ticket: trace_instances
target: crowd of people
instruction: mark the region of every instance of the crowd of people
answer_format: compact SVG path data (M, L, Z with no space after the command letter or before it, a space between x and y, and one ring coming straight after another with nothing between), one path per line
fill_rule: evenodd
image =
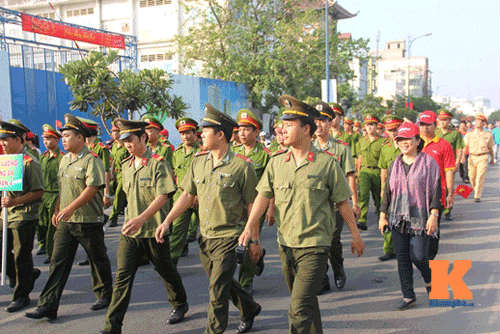
M421 112L416 124L389 112L380 120L374 115L365 115L362 123L345 117L343 108L335 103L307 104L289 95L280 97L282 115L274 124L274 137L271 142L262 135L263 123L255 113L247 109L240 110L235 120L206 103L203 119L181 118L174 124L183 142L174 149L161 122L152 115L146 115L140 120L115 119L112 124L112 140L103 144L98 137L99 125L92 120L65 114L65 124L58 130L46 123L41 130L45 153L37 150L37 136L18 120L0 121L0 144L4 154L23 154L23 190L2 198L2 206L8 210L8 233L7 274L13 293L6 312L17 312L31 305L29 296L40 273L34 266L32 254L36 235L38 256L45 255L50 272L35 309L26 313L27 318L56 320L64 287L70 275L78 245L83 246L88 258L79 265L90 265L92 286L97 300L90 310L107 309L102 333L121 333L136 272L143 264L152 263L164 284L172 310L168 318L170 324L182 323L189 308L187 292L177 268L180 259L188 254L190 242L198 240L200 261L209 281L209 298L205 333L223 333L227 326L230 299L242 316L236 332L249 332L262 309L253 296L253 280L264 271L265 250L261 245L260 234L264 224L276 225L278 247L285 282L291 295L288 317L290 333L323 333L318 295L331 289L327 272L330 261L336 289L342 289L346 283L341 233L345 223L352 237L351 251L361 257L365 247L360 233L376 225L384 238L380 261L396 259L403 298L396 309L405 310L415 305L416 297L413 288L413 263L421 273L428 293L432 290L429 263L438 254L441 218L451 221L455 190L455 175L458 170L464 182L472 184L475 202L480 202L488 164L496 163L500 142L500 122L489 129L485 115L477 114L474 125L463 120L457 130L451 124L453 115L447 110ZM117 265L114 281L105 241L105 228L118 225L120 215L125 215L117 251ZM378 222L368 222L371 196ZM103 211L111 206L109 218Z

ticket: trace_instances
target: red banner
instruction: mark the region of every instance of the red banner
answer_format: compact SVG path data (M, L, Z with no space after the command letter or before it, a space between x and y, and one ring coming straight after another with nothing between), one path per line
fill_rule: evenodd
M100 45L113 48L125 49L125 45L124 36L105 33L70 26L63 23L58 23L43 19L24 14L21 14L22 22L22 30L35 33L67 39L77 41Z

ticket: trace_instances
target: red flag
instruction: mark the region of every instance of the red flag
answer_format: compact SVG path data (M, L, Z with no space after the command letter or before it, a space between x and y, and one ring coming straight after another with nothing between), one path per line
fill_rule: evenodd
M55 121L56 127L57 128L62 128L63 126L61 121L57 120Z
M466 197L467 199L473 190L473 188L467 185L461 184L456 188L455 193L455 194L459 195L466 199Z

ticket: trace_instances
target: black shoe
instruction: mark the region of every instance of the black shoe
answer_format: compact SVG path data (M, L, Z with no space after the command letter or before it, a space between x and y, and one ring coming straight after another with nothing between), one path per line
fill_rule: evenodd
M430 294L431 290L431 286L426 286L425 289L426 287L426 291L428 295Z
M365 231L367 230L367 226L366 224L358 223L357 224L358 229Z
M262 273L264 269L264 257L266 254L266 250L264 249L262 249L262 255L259 259L256 265L256 270L255 274L258 276L260 276Z
M188 255L188 244L186 244L180 256L183 257L187 257Z
M393 259L397 258L395 257L397 256L393 253L388 253L384 254L385 255L379 257L378 259L381 261L387 261Z
M463 183L470 184L470 180L468 179L466 179L462 181L465 182Z
M478 203L479 201L480 203L480 198L474 198L474 202Z
M406 301L403 299L397 308L399 310L406 310L414 306L415 306L416 298L412 298L410 301Z
M452 221L453 219L451 215L451 213L448 213L444 215L445 220L448 221Z
M167 321L168 324L175 324L180 322L183 321L188 310L189 309L188 304L186 304L182 306L172 310Z
M25 313L25 317L33 319L41 319L46 317L50 320L56 320L57 318L57 311L53 310L49 310L47 307L43 306L38 306L34 311Z
M41 273L41 272L38 268L34 268L33 271L33 282L34 282L40 277Z
M255 312L249 320L245 321L241 320L239 325L237 329L237 333L245 333L251 330L252 328L255 317L260 313L262 309L260 305L258 304L257 303L257 308Z
M45 247L41 247L37 252L36 255L44 255L46 252Z
M122 330L120 329L114 329L110 330L103 330L98 333L102 334L121 334L122 332Z
M50 258L46 258L43 262L43 264L50 264Z
M196 241L197 237L196 239L196 235L193 236L193 235L189 236L188 237L187 242L190 243Z
M104 216L103 225L104 225L108 222L109 218L109 215L104 214Z
M114 227L118 226L118 224L116 220L112 220L108 226L110 227Z
M24 308L30 304L30 300L29 297L22 297L13 301L6 307L6 311L10 313L18 311Z
M108 298L102 298L98 299L90 308L92 311L95 311L106 308L108 307L110 303L110 299Z
M326 273L322 282L322 286L318 294L319 295L323 294L331 290L328 274L327 276Z
M89 261L87 258L86 260L78 262L78 265L81 266L85 266L89 265Z
M242 289L251 296L253 296L253 289L252 285L247 285L249 286L242 286Z
M344 272L343 274L337 275L334 274L334 279L335 285L337 288L338 289L343 289L344 285L345 287L346 280L346 276Z

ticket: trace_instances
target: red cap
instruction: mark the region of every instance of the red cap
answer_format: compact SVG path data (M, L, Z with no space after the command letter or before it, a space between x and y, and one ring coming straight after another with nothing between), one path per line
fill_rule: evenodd
M395 139L400 139L406 138L406 139L410 138L414 138L415 136L419 135L419 128L415 123L409 122L403 122L398 129Z
M169 134L169 133L167 129L164 129L160 131L160 135L162 135L166 137L168 140Z
M430 110L427 110L419 114L419 121L420 123L429 124L435 123L437 118L436 113Z
M478 113L475 117L477 118L475 119L479 119L485 122L489 122L488 121L487 117L483 114Z

